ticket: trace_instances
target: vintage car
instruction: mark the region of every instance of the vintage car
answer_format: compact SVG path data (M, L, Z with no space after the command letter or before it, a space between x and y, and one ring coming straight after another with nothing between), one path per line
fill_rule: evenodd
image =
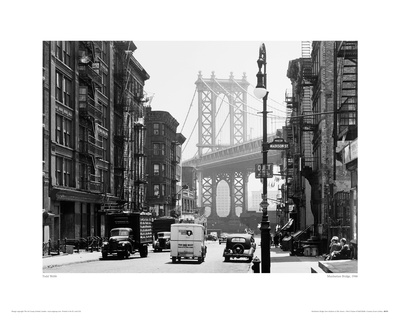
M158 232L157 234L157 238L154 243L153 247L155 252L160 251L161 251L164 249L170 249L170 246L171 232Z
M119 258L127 258L134 253L134 239L133 232L131 228L115 228L110 231L110 237L108 241L103 242L102 249L102 256L105 260L109 254L111 255L116 253Z
M206 239L207 240L211 241L215 241L219 238L215 235L213 234L207 234Z
M229 234L227 237L226 246L223 253L224 261L226 262L233 258L239 259L240 258L246 258L250 261L252 261L254 253L256 249L256 244L254 238L251 234L244 233L242 234Z
M226 233L222 233L219 238L219 244L224 243L226 243L227 239L227 235L228 236Z

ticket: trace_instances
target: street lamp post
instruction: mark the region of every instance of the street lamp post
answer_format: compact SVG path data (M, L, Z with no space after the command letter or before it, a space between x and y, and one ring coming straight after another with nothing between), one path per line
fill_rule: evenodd
M263 99L263 141L262 145L263 161L263 166L267 166L268 162L267 155L268 150L267 131L267 103L268 93L267 89L266 56L266 51L265 44L261 43L259 50L259 57L257 61L258 68L257 79L257 85L254 91L255 96L260 99ZM262 209L261 234L261 273L270 273L270 224L268 215L267 186L268 188L267 177L263 177L263 192L261 205ZM262 67L264 68L262 73Z

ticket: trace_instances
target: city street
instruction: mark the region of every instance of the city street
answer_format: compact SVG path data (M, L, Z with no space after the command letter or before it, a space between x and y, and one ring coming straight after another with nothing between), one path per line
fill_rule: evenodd
M147 258L140 258L138 253L132 255L127 259L121 260L114 256L105 260L101 258L101 252L96 252L90 253L84 252L80 254L75 253L71 255L45 258L43 260L43 272L46 273L253 273L251 266L253 265L246 260L235 260L228 262L224 262L222 255L225 244L219 244L218 241L207 241L207 255L205 261L200 264L196 261L188 260L184 259L180 262L173 264L170 258L170 251L154 252L151 248ZM310 273L311 267L316 267L319 261L324 259L322 257L290 256L290 252L281 250L280 248L271 248L271 273ZM254 256L261 257L260 237L256 236L257 249Z
M98 260L52 267L42 269L46 273L244 273L248 272L251 265L247 260L236 260L229 262L224 262L223 253L224 244L219 245L218 241L207 241L207 254L204 262L200 264L195 260L184 259L180 262L173 264L170 258L170 251L166 250L161 252L154 252L151 248L147 258L141 258L138 252L126 259L120 260L115 256L111 256L107 259L103 260L100 253L87 253L93 255L98 255ZM258 247L255 254L260 256L260 247Z

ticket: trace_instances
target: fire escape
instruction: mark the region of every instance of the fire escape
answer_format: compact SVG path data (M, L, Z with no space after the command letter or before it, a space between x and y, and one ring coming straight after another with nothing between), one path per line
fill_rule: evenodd
M335 113L336 111L334 130L333 136L335 140L334 149L335 159L342 161L341 152L337 153L345 145L347 145L358 136L357 129L357 92L358 88L357 84L358 78L357 79L358 65L357 61L358 51L358 43L355 41L337 41L335 44L335 54L334 58L335 70ZM350 192L339 191L334 194L332 214L329 217L329 229L332 234L339 235L347 238L351 238L350 229ZM334 169L334 176L336 180L336 166Z
M96 172L96 160L103 158L103 148L97 136L97 130L98 126L102 121L103 116L102 111L96 99L96 90L102 86L102 82L99 70L94 68L96 57L95 44L91 41L81 41L79 44L79 58L78 62L79 80L79 151L80 173L80 189L87 190L96 193L103 193L103 186L100 177Z
M353 140L357 137L357 80L358 65L357 61L358 51L358 45L357 41L342 41L335 43L336 64L337 64L336 80L337 88L336 86L337 108L338 113L337 116L337 138L348 141Z
M290 62L287 77L292 80L293 90L292 94L286 93L285 100L288 111L288 118L286 122L286 132L287 140L290 144L290 148L287 152L287 197L293 201L296 209L293 213L291 217L299 219L299 214L305 214L305 211L301 208L305 207L305 187L303 177L309 179L310 175L313 171L314 162L312 141L314 132L316 128L314 124L314 116L312 110L312 90L317 78L313 75L312 68L311 50L309 42L302 42L302 58L297 59ZM301 226L296 221L296 229Z
M114 75L115 84L114 143L114 170L115 194L120 200L110 205L104 207L104 211L117 211L126 210L133 211L142 210L142 205L145 201L145 185L146 181L145 164L146 159L145 144L144 104L148 100L144 99L143 88L133 76L133 72L136 64L138 64L131 54L135 48L133 42L117 41L114 45L116 52L115 56Z

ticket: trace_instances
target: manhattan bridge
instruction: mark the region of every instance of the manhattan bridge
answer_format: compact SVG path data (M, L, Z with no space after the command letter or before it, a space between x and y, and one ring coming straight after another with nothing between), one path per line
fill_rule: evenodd
M195 168L199 196L198 203L208 218L208 227L231 232L243 231L240 217L247 214L249 206L248 195L250 175L255 172L255 165L262 163L262 107L259 100L250 93L251 89L245 73L241 79L235 79L232 72L228 79L217 79L213 71L210 78L203 78L200 71L196 83L196 90L191 104L191 108L197 92L198 118L188 140L189 142L196 127L198 131L197 152L193 157L182 162L182 166ZM286 121L286 108L281 104L273 100L279 107L271 106L268 100L268 108L270 112L267 120L268 134L268 143L281 134L278 126ZM228 184L229 193L229 213L223 217L218 210L218 186L222 183ZM274 163L274 172L279 172L279 166L282 162L281 151L271 149L268 153L268 163ZM250 105L258 103L258 108Z

